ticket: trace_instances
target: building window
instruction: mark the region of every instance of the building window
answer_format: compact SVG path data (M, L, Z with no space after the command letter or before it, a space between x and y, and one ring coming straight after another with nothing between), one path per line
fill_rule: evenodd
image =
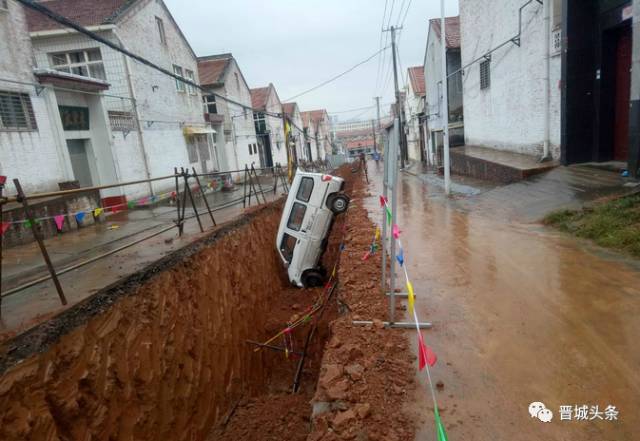
M182 81L178 79L176 79L176 88L178 92L186 93L186 84ZM182 67L175 65L173 65L174 74L180 77L184 77L183 71Z
M197 148L196 141L194 136L188 138L187 143L187 151L188 155L189 163L197 163L198 161L198 153Z
M235 79L236 87L238 91L240 91L240 87L239 76L237 72L234 73Z
M0 0L0 10L7 11L8 9L8 0Z
M216 99L215 95L206 95L204 96L203 97L203 101L204 113L207 114L217 114L217 108Z
M5 131L37 131L37 126L36 121L30 97L28 94L4 91L0 91L0 130Z
M252 145L253 144L249 144L248 147L249 151L249 155L252 155L253 154Z
M193 83L195 83L195 79L194 72L191 70L186 69L185 71L186 75L186 79L192 82ZM196 95L197 91L196 87L191 85L192 84L187 84L189 94Z
M55 53L50 55L52 66L59 71L102 80L106 80L105 70L100 49L95 48L84 50L61 53Z
M486 89L490 87L490 60L485 60L480 63L480 89L482 90Z
M167 44L165 31L163 21L160 17L155 17L156 23L158 30L160 40L163 45Z
M115 111L108 111L108 114L112 131L117 131L128 132L136 129L137 125L136 120L134 116L131 112Z

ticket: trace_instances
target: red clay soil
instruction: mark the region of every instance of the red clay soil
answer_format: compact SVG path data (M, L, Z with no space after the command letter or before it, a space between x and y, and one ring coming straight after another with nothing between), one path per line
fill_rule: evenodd
M388 305L386 297L380 293L380 252L367 261L362 261L362 256L370 245L375 229L361 203L366 194L362 176L343 169L342 173L347 179L346 191L351 195L352 202L346 218L345 248L340 261L337 306L332 304L328 318L332 322L321 324L322 332L315 340L301 392L295 395L283 387L269 394L244 400L215 428L208 440L295 440L409 440L414 438L414 425L409 415L402 410L404 402L412 396L415 369L406 334L396 330L384 330L380 320L386 316ZM333 230L330 248L334 254L336 245L342 238L342 228L336 225ZM292 375L291 365L283 362L279 374L272 375L271 382L284 373L283 379L290 379ZM352 321L374 319L374 325L362 327L351 325ZM341 315L337 317L335 309L340 309Z

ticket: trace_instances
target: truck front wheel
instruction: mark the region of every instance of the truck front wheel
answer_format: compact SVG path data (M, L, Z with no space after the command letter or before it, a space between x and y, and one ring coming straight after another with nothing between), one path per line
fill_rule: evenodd
M324 277L322 273L318 270L314 269L311 269L304 272L302 276L301 280L303 284L306 288L318 287L323 285L324 281Z

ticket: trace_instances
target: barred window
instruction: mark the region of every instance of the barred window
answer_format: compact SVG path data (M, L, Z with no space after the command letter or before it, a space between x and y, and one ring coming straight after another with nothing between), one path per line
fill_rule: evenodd
M194 83L195 83L195 79L194 72L191 70L186 69L185 71L186 75L186 79ZM197 89L193 86L191 84L187 84L188 92L192 95L196 95L197 93Z
M480 63L480 89L483 90L489 88L491 83L490 78L490 60L485 60Z
M137 125L136 120L133 114L129 112L117 111L109 111L108 114L110 122L111 128L114 131L124 131L122 132L131 131L137 129Z
M0 91L0 130L7 131L37 131L37 126L36 121L30 97L28 94L5 91Z
M49 54L53 68L59 71L97 79L102 80L106 80L106 75L100 49L98 48L69 52Z

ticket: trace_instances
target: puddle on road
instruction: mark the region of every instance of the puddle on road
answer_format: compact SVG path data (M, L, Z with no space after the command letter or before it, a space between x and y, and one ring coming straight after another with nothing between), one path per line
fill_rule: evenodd
M620 257L608 258L606 253L592 253L583 243L562 235L549 232L537 225L506 222L485 214L501 207L482 206L476 211L459 210L434 189L413 176L400 175L398 214L409 273L418 295L417 305L421 318L433 322L436 328L424 334L440 358L432 374L446 386L438 395L443 417L452 439L522 439L522 433L542 439L614 440L633 440L640 425L640 353L636 348L640 335L640 273L635 262ZM616 406L620 413L617 421L560 421L560 405ZM545 424L528 416L528 405L534 401L544 402L556 415L551 423ZM423 390L418 390L416 411L425 417L424 436L432 436L431 404ZM381 177L371 166L372 184L368 207L374 221L382 221L377 200ZM423 375L418 375L425 388Z

